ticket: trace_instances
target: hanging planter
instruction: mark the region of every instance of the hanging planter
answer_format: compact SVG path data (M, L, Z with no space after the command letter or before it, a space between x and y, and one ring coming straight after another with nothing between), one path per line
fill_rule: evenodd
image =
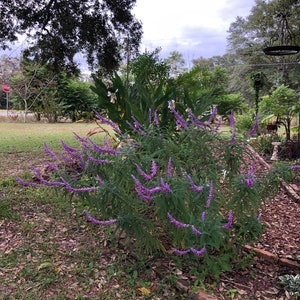
M294 35L290 29L287 18L289 14L285 12L280 13L276 16L280 18L279 25L277 33L272 36L269 42L263 50L266 55L275 56L286 56L291 55L298 54L300 50L300 46L296 45L295 41L295 37Z

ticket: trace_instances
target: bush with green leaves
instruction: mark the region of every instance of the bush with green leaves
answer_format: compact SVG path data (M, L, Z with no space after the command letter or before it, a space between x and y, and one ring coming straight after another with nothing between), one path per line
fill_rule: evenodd
M253 127L254 119L252 114L241 114L236 116L236 127L239 132L243 134L245 134Z
M174 102L170 101L169 108L175 119L177 130L172 130L171 134L164 128L160 127L160 116L154 113L149 116L152 120L151 125L146 128L136 121L131 126L132 130L122 133L116 124L97 113L99 122L111 126L113 131L105 137L102 144L97 143L94 139L76 136L81 141L81 149L71 148L62 142L65 153L61 155L55 154L45 145L46 152L53 158L53 162L48 164L47 169L52 171L45 176L40 170L35 170L36 181L31 183L18 178L22 184L33 186L44 185L58 189L62 189L74 200L79 198L84 205L87 220L100 226L111 226L113 234L124 237L130 242L126 245L130 250L140 254L156 254L160 253L176 255L198 266L203 275L217 275L223 270L230 270L231 265L237 258L237 254L243 245L254 241L259 238L263 231L263 225L259 217L264 201L276 188L282 177L276 170L271 171L272 176L256 177L255 172L256 161L243 143L236 140L233 112L229 118L233 133L229 139L218 133L219 123L215 126L212 122L216 114L216 108L208 121L202 122L188 109L186 117L176 111Z

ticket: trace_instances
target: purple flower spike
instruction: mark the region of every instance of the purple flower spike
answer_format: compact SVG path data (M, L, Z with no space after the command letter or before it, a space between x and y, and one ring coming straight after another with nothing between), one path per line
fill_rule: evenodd
M205 122L200 121L193 113L191 109L188 109L189 118L193 124L197 126L199 128L204 130L206 125L207 126L210 127L210 125L209 124L205 124Z
M255 165L255 161L254 161L251 167L248 172L247 177L245 180L245 184L249 187L253 187L255 183L255 176L254 171Z
M198 250L194 248L190 248L191 252L198 256L199 256L203 255L206 251L206 249L204 246L202 249Z
M203 223L205 220L205 212L202 212L201 219Z
M232 129L232 133L231 144L234 144L235 142L236 135L235 120L233 110L231 110L230 119L230 125Z
M104 184L104 182L102 178L98 175L96 177L99 184L102 185Z
M169 185L167 184L169 183L165 183L163 179L163 178L160 179L161 185L161 189L163 192L172 193L172 191Z
M151 166L151 171L150 169L151 173L149 174L145 173L141 168L140 166L136 164L136 166L140 175L143 176L144 179L148 181L154 178L157 173L158 169L158 165L154 162L156 161L152 161Z
M232 227L233 223L233 214L231 210L230 209L228 216L228 223L222 226L222 229L230 229Z
M110 163L110 160L104 159L97 159L93 157L88 153L87 152L87 156L89 160L95 162L97 164L103 164Z
M68 146L62 139L60 142L66 152L70 154L77 153L78 151L78 149Z
M209 191L208 200L207 198L206 208L209 208L210 206L211 200L213 199L214 195L214 190L212 180L209 185L210 190Z
M86 138L83 138L79 136L79 135L74 132L73 133L75 137L75 139L76 139L80 142L84 144L85 142L86 144Z
M46 143L44 143L44 148L45 152L51 156L54 160L58 160L58 158L56 154L48 147Z
M180 250L175 248L173 248L173 253L175 253L179 255L185 255L191 252L191 250L189 249L184 250Z
M256 134L258 127L258 114L256 114L255 121L253 127L250 131L248 131L247 135L250 136L254 135L255 134Z
M110 225L117 222L117 219L113 219L105 221L101 221L96 219L92 217L90 213L86 210L84 212L86 215L88 221L94 224L96 224L102 226Z
M202 234L193 224L192 227L191 226L193 232L198 236L200 236Z
M189 224L182 223L178 221L169 213L167 214L169 219L170 219L170 222L176 226L178 228L186 228L190 226Z
M222 123L222 117L221 115L218 119L218 122L215 128L214 127L214 132L218 132Z
M188 127L188 123L186 121L175 109L175 104L174 100L170 100L172 101L169 101L169 108L174 115L176 120L176 123L178 130L182 130L182 128L186 128Z
M260 212L257 217L257 220L260 221L262 216L262 214Z
M217 107L215 104L213 107L213 110L208 121L208 123L212 123L217 114Z
M35 187L42 185L39 183L31 182L27 182L23 181L20 177L17 176L15 177L17 182L22 185L24 186L28 186Z
M295 165L290 167L292 168L290 169L295 170L299 170L300 169L300 165Z
M122 134L122 133L117 124L116 124L110 120L105 118L106 117L101 116L101 114L94 110L94 112L97 117L101 123L106 124L107 124L112 127L117 134Z
M89 138L87 141L90 145L85 145L85 149L90 150L92 150L102 154L102 153L113 154L120 154L120 151L115 149L111 147L101 147L95 143Z
M191 187L192 190L196 192L202 192L203 190L203 186L199 186L195 185L195 184L192 178L190 178L192 177L188 175L187 177L190 183Z

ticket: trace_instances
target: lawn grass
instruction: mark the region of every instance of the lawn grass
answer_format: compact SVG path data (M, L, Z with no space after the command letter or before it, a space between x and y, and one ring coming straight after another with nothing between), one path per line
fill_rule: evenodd
M79 142L74 137L74 132L80 136L85 136L93 128L97 126L95 123L57 123L53 124L33 123L6 123L2 122L0 125L0 153L11 153L32 151L43 152L44 147L43 145L45 141L53 151L60 149L60 140L64 140L68 145L73 146L79 145Z

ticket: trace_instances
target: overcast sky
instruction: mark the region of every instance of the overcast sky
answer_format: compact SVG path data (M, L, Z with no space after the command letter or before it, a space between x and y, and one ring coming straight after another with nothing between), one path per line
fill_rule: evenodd
M249 16L252 7L255 5L255 0L186 0L182 1L174 0L137 0L136 6L133 12L138 20L142 21L144 34L142 44L142 53L144 49L153 50L158 47L162 47L161 56L166 58L173 51L177 51L181 53L186 61L202 57L208 58L213 56L225 54L227 43L226 39L228 30L231 23L235 21L237 16Z

